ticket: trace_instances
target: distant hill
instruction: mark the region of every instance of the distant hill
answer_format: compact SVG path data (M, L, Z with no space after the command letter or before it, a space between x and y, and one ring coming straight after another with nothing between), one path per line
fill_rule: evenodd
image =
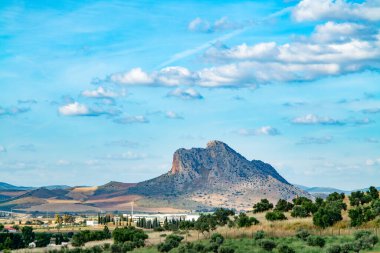
M351 191L347 191L331 187L309 187L295 184L295 186L296 186L301 189L310 193L320 193L329 194L334 192L343 193L347 193Z
M327 194L327 195L334 192L349 194L352 192L357 191L368 191L369 189L370 188L366 188L351 190L343 190L331 187L311 187L300 185L295 184L297 187L314 195L317 194ZM375 187L379 190L380 190L380 187Z
M17 186L2 182L0 182L0 190L29 190L34 188L32 187L27 187L21 186Z

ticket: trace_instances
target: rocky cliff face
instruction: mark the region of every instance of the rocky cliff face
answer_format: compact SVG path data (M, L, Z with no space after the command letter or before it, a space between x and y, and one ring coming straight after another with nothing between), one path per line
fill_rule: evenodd
M224 143L219 141L210 141L205 148L179 149L174 153L172 167L169 172L153 179L139 183L134 187L130 188L128 192L150 196L183 197L210 206L216 206L229 204L234 205L239 205L243 202L251 207L253 202L265 197L274 200L281 198L286 199L290 199L298 195L309 195L286 181L271 165L258 160L249 161Z

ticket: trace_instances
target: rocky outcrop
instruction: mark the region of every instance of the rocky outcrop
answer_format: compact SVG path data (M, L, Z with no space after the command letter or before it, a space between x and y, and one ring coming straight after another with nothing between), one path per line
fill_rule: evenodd
M226 144L220 141L210 141L205 148L179 149L174 153L172 167L169 172L153 179L139 183L134 187L128 188L128 193L140 194L148 196L155 196L178 197L184 196L207 205L213 205L212 198L219 198L224 203L233 203L240 198L253 201L257 200L265 197L274 200L281 198L286 199L290 199L298 195L310 197L310 195L287 182L271 165L258 160L249 161ZM251 207L252 202L248 203Z

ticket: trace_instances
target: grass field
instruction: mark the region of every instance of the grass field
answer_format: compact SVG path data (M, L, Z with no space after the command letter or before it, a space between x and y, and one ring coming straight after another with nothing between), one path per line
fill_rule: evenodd
M346 242L353 241L353 237L349 236L330 236L326 237L326 244L323 248L317 247L308 246L307 243L295 237L289 237L273 238L277 245L281 245L282 244L287 245L293 248L298 252L303 253L324 253L329 246L335 244L341 244ZM268 253L268 251L264 250L260 247L256 241L250 238L241 238L239 239L228 239L224 242L223 246L230 246L235 249L235 253ZM134 253L157 253L159 252L155 246L152 246L133 250ZM363 252L380 252L380 244L377 244L376 247L369 251L360 251ZM201 240L200 243L207 245L209 241L205 240ZM176 248L169 252L177 253L178 251ZM272 252L277 252L276 248Z

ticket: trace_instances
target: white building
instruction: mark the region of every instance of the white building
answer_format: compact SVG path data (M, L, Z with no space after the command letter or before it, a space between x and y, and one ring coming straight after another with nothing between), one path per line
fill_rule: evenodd
M99 225L97 219L96 221L94 220L86 220L86 226L98 226Z

